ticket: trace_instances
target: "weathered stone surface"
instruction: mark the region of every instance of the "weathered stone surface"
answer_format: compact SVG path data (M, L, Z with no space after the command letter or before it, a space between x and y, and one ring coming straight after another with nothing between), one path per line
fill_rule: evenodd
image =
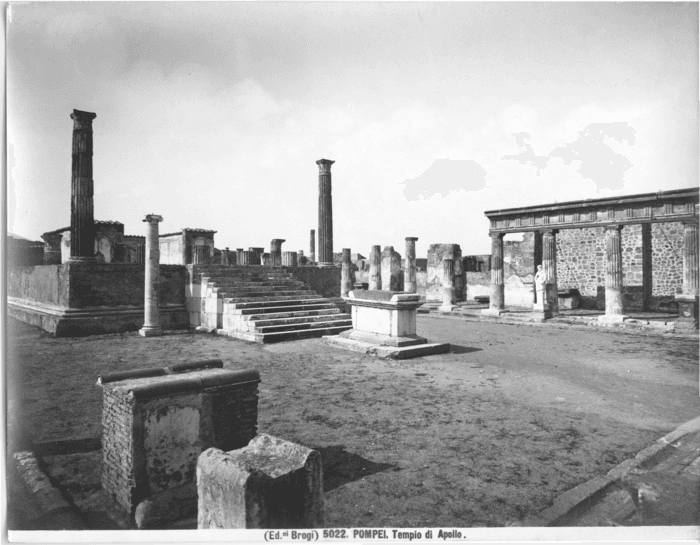
M353 266L351 259L351 249L345 248L342 252L341 277L341 285L340 296L345 297L353 288L354 281Z
M454 260L447 258L443 260L443 273L442 284L443 296L442 303L438 310L445 312L449 312L453 310L453 304L455 301L455 291L453 282L454 274Z
M256 435L259 374L255 370L235 371L212 368L212 360L162 369L137 370L102 375L98 381L103 391L103 446L102 485L128 513L133 513L136 505L154 494L183 485L194 479L197 456L208 447L239 448L244 446ZM213 360L221 368L221 360Z
M382 252L381 257L381 271L382 285L381 289L391 291L403 291L403 280L401 268L401 255L391 246L386 246Z
M197 487L194 479L184 484L173 487L152 495L137 505L134 516L136 524L139 529L163 528L171 523L196 515L197 511Z
M417 237L406 237L405 241L406 243L405 254L406 252L404 271L404 291L408 293L417 293L416 268L416 253L415 244L418 239Z
M606 316L623 316L625 313L625 299L622 290L623 281L622 266L622 250L620 232L621 226L611 226L605 228L606 240L606 267L605 290L605 308Z
M270 250L271 266L282 266L282 243L284 243L286 239L272 239L270 246Z
M247 447L229 452L213 448L202 453L197 463L197 483L199 499L198 512L198 529L268 528L313 528L323 526L323 480L320 454L316 451L266 434L261 434L254 438Z
M452 259L454 262L454 275L452 281L455 291L455 301L461 301L465 300L465 283L462 262L461 247L457 244L431 244L428 251L426 286L425 296L427 301L442 302L443 298L443 278L444 270L443 259ZM420 275L416 275L419 280L418 284L420 289Z
M97 114L78 110L74 110L70 117L74 120L72 150L71 206L70 249L70 257L74 260L94 259L95 253L94 249L95 229L94 223L93 180L93 135L92 122Z
M370 255L369 278L368 284L370 290L378 290L382 289L382 258L381 247L378 245L374 245L371 249Z
M298 267L298 256L297 252L290 251L282 252L282 266L291 267Z
M311 229L313 230L310 230L310 243L309 254L308 258L311 263L315 263L316 259L315 242L315 230Z

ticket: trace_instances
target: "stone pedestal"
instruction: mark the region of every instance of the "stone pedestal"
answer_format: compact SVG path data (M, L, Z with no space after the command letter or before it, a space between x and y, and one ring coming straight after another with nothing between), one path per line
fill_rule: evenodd
M363 352L385 358L403 359L420 356L447 352L451 349L448 343L428 344L426 339L416 334L416 324L417 308L422 305L419 294L394 293L381 290L353 290L343 299L351 308L353 329L336 335L323 337L329 345L349 350Z
M265 434L259 434L246 447L227 453L213 447L202 454L197 461L198 511L198 529L242 529L315 528L324 526L323 507L323 482L321 456L317 451Z
M453 304L455 301L455 293L453 280L454 274L454 260L450 259L443 259L443 277L442 281L443 297L442 304L438 309L439 311L446 312L451 312L454 308Z
M381 272L382 264L382 257L381 248L378 244L371 247L370 257L369 280L369 290L378 290L382 289L382 276Z
M419 239L416 237L406 237L404 275L404 292L409 293L417 293L416 268L416 253L415 242Z
M103 390L102 433L102 486L130 514L136 514L139 527L157 527L157 521L147 519L150 512L153 516L152 506L136 507L149 500L160 505L182 502L183 495L191 497L182 487L194 481L198 454L211 447L229 450L245 447L257 433L258 395L259 374L256 370L235 371L222 369L222 360L208 360L199 362L175 364L164 368L138 369L100 375L97 383ZM196 513L196 493L191 500L191 510ZM159 518L168 519L167 511L160 509Z
M623 290L623 277L622 256L621 233L622 226L617 225L605 226L606 258L605 299L605 315L598 318L601 323L622 323L627 316L625 316L625 302Z
M351 249L345 248L342 251L341 276L341 288L340 293L341 297L347 297L349 292L353 289L353 265L351 259Z
M316 262L315 240L315 230L311 229L313 230L310 230L310 243L309 256L309 260L312 264Z
M151 214L146 216L143 221L148 223L147 229L146 244L145 285L144 308L144 324L138 333L144 337L158 336L162 334L162 329L159 316L159 279L160 273L159 269L160 263L159 236L159 229L158 224L164 219L160 216Z
M546 285L544 285L539 289L535 285L536 301L533 305L533 319L536 321L543 321L552 318L552 314L547 301L547 296Z
M270 253L272 265L278 267L282 265L282 245L285 241L285 239L273 239L270 244Z
M489 303L489 308L481 311L482 315L493 316L498 316L504 312L504 273L503 250L503 233L491 233L492 244L491 273L491 287Z
M85 260L94 260L95 252L94 200L93 175L93 135L92 122L96 116L96 113L74 110L70 117L74 120L72 150L72 172L71 193L70 260L76 261Z
M282 252L282 266L291 267L298 267L298 257L296 252L290 251Z
M315 163L319 166L319 215L318 238L318 267L333 267L333 222L332 209L331 166L335 161L325 159L321 159Z
M402 291L401 274L401 255L397 252L395 252L393 246L386 246L381 255L381 268L382 290L389 291Z

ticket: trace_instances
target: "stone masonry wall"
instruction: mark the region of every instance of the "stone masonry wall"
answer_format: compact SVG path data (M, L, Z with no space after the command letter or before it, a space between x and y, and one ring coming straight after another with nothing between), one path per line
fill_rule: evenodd
M335 298L340 297L340 291L341 269L337 267L320 268L316 267L283 267L283 269L292 274L295 280L302 281L314 291L320 295L327 298Z
M682 223L678 222L652 224L652 296L663 296L674 295L682 292L684 239Z

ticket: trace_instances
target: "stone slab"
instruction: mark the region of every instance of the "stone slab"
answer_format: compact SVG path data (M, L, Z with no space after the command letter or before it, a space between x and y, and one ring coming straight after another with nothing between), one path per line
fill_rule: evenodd
M399 337L388 335L384 335L363 331L353 329L339 333L339 337L379 345L395 347L401 347L418 345L427 343L427 339L416 335L412 336L403 336Z
M135 513L135 521L138 528L143 529L163 528L179 520L196 515L197 511L197 491L196 482L191 481L182 485L165 490L149 497L137 505Z
M481 314L485 316L492 316L497 317L501 315L505 312L504 310L492 309L488 308L490 309L483 309L481 310Z
M323 338L325 343L334 347L367 354L389 359L407 359L415 357L445 353L450 351L450 343L429 343L412 346L396 347L379 345L367 342L343 338L339 336L327 336Z

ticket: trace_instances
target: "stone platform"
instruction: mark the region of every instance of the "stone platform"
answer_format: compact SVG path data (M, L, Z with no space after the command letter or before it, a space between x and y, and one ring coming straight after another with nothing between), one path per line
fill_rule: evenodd
M348 296L343 298L352 309L353 330L343 332L336 336L324 336L325 342L330 345L348 350L370 354L385 358L402 359L449 352L451 346L447 343L431 343L416 334L416 316L418 307L422 305L419 294L406 293L378 290L353 290Z

